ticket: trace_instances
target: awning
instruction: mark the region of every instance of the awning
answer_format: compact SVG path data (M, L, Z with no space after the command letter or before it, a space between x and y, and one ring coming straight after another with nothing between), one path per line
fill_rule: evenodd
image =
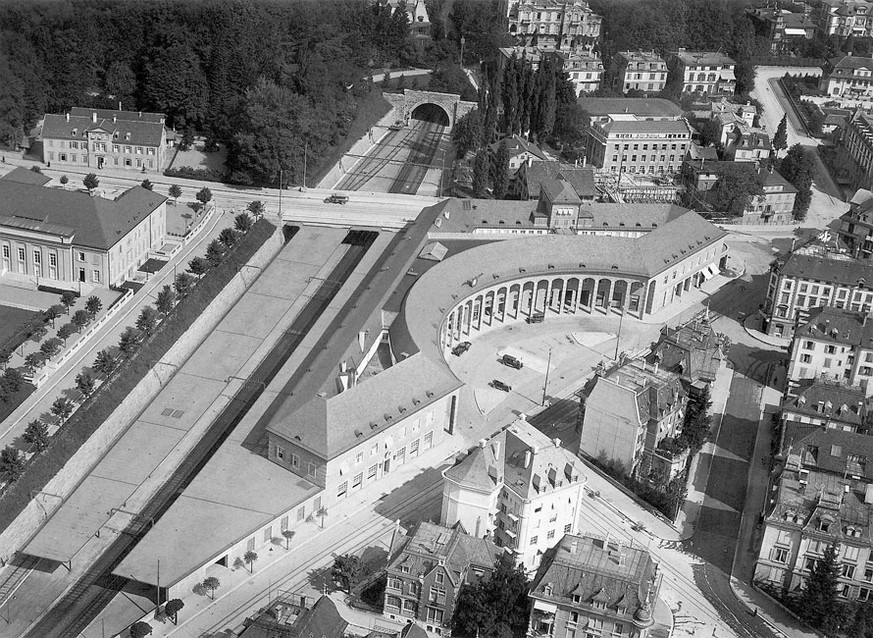
M785 36L801 36L806 37L806 30L799 28L785 28L784 33Z
M703 269L699 272L703 275L706 280L710 279L719 273L713 264L709 264Z
M735 80L736 78L733 69L722 69L720 73L721 79L726 80Z
M538 599L534 599L533 608L537 610L543 611L549 613L557 613L557 605L543 601Z

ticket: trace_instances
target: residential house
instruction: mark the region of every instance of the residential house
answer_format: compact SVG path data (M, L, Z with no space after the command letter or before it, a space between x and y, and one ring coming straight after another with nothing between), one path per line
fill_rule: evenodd
M538 146L519 135L514 135L493 143L490 147L491 152L496 154L502 144L505 144L509 153L509 160L506 169L513 173L523 164L532 161L546 161L546 157Z
M677 374L687 387L700 383L708 384L714 381L725 357L723 349L724 338L715 332L707 316L699 316L674 328L665 325L661 330L658 341L652 347L649 363L658 365L661 369Z
M864 389L822 377L811 381L805 381L794 386L792 395L785 398L782 404L780 417L785 429L803 424L813 427L835 429L847 432L868 434L868 403Z
M557 546L547 552L530 588L528 596L532 602L528 638L551 638L568 636L642 638L658 636L669 638L672 623L656 622L655 612L667 608L658 596L662 578L657 564L647 550L639 546L626 545L616 538L566 534Z
M865 260L854 259L846 253L824 248L814 244L792 251L787 255L774 261L771 265L767 297L764 302L765 330L768 334L781 337L791 337L798 319L803 322L806 313L820 306L841 308L869 315L873 299L873 283L873 265Z
M819 89L831 96L842 97L847 99L868 101L873 97L873 58L849 55L829 59L823 66Z
M854 36L863 38L873 36L873 4L867 0L819 0L818 4L817 21L822 33L829 35L836 35L842 37Z
M800 4L792 11L780 6L764 6L747 8L746 13L755 28L756 34L770 42L771 52L782 52L788 45L804 40L810 40L815 36L816 26L812 20L807 5Z
M799 594L828 545L837 544L839 571L837 595L846 602L865 602L873 598L873 540L870 522L873 518L873 437L819 426L799 425L785 430L780 458L784 460L773 480L764 511L761 542L753 578L758 584L775 586L788 594Z
M316 636L320 638L344 638L352 632L347 632L348 623L340 614L334 601L326 595L321 595L313 606L309 607L299 604L299 600L286 600L282 598L263 612L244 620L244 630L239 634L240 638L311 638Z
M149 252L163 247L166 235L166 197L136 185L112 200L82 192L40 186L43 176L26 176L30 171L15 172L6 179L0 179L0 275L36 285L42 283L62 288L75 289L81 286L117 286L133 276L137 268L149 258ZM28 178L37 183L24 183L24 178Z
M68 167L88 168L98 170L105 168L135 170L155 173L163 171L168 151L168 138L164 114L75 107L63 115L45 114L41 134L43 145L43 161L57 169Z
M849 210L841 215L839 219L839 225L836 230L840 240L844 242L849 252L853 257L865 260L873 260L873 192L866 189L858 189L854 194L849 203Z
M403 5L407 16L410 32L414 39L430 39L430 32L431 24L424 0L377 0L378 4L383 7L389 7L392 13Z
M530 39L536 36L538 44L561 48L573 48L578 44L594 42L600 36L602 20L600 16L592 12L586 0L500 0L500 14L506 30L512 35Z
M574 88L577 97L581 95L594 92L601 88L604 67L601 57L589 48L578 48L568 51L559 50L550 53L559 63L560 67L567 75Z
M530 159L519 167L511 179L508 188L508 197L521 200L534 200L540 197L542 184L551 180L557 179L558 174L568 166L556 160L537 161Z
M772 151L772 144L769 136L766 132L753 130L748 132L737 131L729 135L724 154L726 160L738 162L753 162L768 159Z
M790 360L788 370L789 384L795 385L800 381L824 378L861 387L868 395L873 394L873 384L869 383L873 375L873 321L869 320L870 304L866 303L861 312L827 306L811 309L805 319L797 325L790 347Z
M529 572L536 569L544 552L557 543L564 534L575 533L584 504L583 487L586 481L582 463L576 455L563 448L559 439L551 440L521 418L490 439L480 441L478 446L458 464L444 471L441 525L453 526L459 523L474 536L493 535L495 544L504 548L515 564Z
M613 68L614 88L624 94L632 90L640 91L648 93L656 93L661 91L665 88L668 70L666 62L653 51L627 51L617 53L612 60Z
M448 528L422 520L410 536L395 533L388 560L387 577L384 599L383 614L391 619L424 626L428 631L444 636L451 636L452 617L460 588L465 584L476 584L491 577L503 552L489 539L477 538L464 532L460 525Z
M732 95L736 90L735 61L721 52L701 52L689 51L681 48L673 54L669 61L671 72L681 75L683 82L683 91L688 93L693 92L704 93L710 95Z
M838 175L842 184L847 184L853 188L873 189L873 118L861 109L856 109L844 126L837 148L839 157L843 160L840 167L842 175Z
M646 477L651 473L663 473L671 479L680 473L684 467L688 451L675 451L672 443L681 432L687 403L687 393L680 380L680 375L647 363L640 358L618 364L597 377L593 386L584 398L584 413L580 445L580 451L590 458L607 460L621 465L629 475Z

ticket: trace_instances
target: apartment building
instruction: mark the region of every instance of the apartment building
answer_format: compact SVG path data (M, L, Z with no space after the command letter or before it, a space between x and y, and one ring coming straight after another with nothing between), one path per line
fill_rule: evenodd
M500 0L500 11L506 30L512 35L529 38L536 35L538 43L563 48L572 48L578 44L593 42L599 38L601 32L602 18L591 11L587 1L583 0Z
M856 37L870 37L873 32L873 3L866 0L819 0L816 18L819 28L824 34L845 37L852 35Z
M94 286L116 286L133 276L137 268L148 259L149 252L163 246L166 235L166 197L136 185L112 200L82 192L52 188L34 183L25 183L14 177L10 179L0 179L0 275L35 285L44 284L76 290L82 284Z
M683 91L688 93L693 92L704 93L710 95L732 95L736 90L735 61L721 52L703 52L689 51L682 48L673 53L669 61L671 72L680 75L683 79Z
M422 520L410 536L395 533L388 561L387 580L384 598L383 614L393 620L418 623L437 635L450 636L452 617L458 593L464 584L476 584L491 577L503 552L488 539L478 538L466 534L460 526L448 528Z
M873 287L866 282L873 282L873 265L865 260L854 259L847 254L813 245L790 252L786 257L775 260L771 265L767 297L764 302L765 330L770 336L791 337L798 319L803 320L803 314L820 306L841 308L869 315L873 302Z
M822 91L832 96L858 100L869 100L873 95L873 58L868 58L850 55L829 59L822 67L822 74L819 86Z
M612 60L613 68L614 88L624 94L631 90L635 90L653 94L661 91L665 88L668 70L665 60L653 51L627 51L617 53Z
M664 370L677 374L687 387L700 383L708 384L714 381L725 357L723 336L715 332L708 318L704 314L674 328L664 326L656 343L652 348L649 363L656 364Z
M657 98L580 98L578 103L592 119L586 133L586 161L602 171L653 174L665 174L679 171L691 142L693 129L682 116L680 108L668 101Z
M873 321L869 320L870 302L865 302L862 312L826 306L810 310L805 320L799 323L791 343L788 373L789 383L795 384L804 380L828 379L859 387L869 394L873 394L873 385L869 382L873 376Z
M772 152L772 144L768 134L759 130L737 130L729 134L724 153L725 160L737 162L758 162L768 159Z
M746 13L753 25L757 35L769 41L771 52L781 52L790 44L803 40L809 40L814 37L816 26L811 18L809 7L797 2L790 11L781 6L764 6L747 8Z
M687 450L677 452L672 444L682 428L687 402L687 394L677 373L668 371L639 359L633 359L617 365L596 378L592 387L584 398L584 414L579 451L591 458L604 458L619 464L632 476L647 476L651 473L663 473L671 479L681 472L688 454Z
M866 260L873 258L873 192L866 189L858 189L854 194L849 203L849 210L839 217L839 225L836 229L839 238L845 245L848 251L853 257Z
M873 189L873 117L860 109L856 109L845 124L842 130L838 145L838 154L843 161L841 167L846 173L847 180L853 188Z
M459 523L474 536L493 535L496 546L504 548L515 564L530 572L537 568L545 551L556 544L565 534L576 533L583 501L583 489L586 479L580 459L562 447L559 439L551 440L521 418L492 438L480 441L478 447L456 465L444 471L441 524L450 527Z
M558 62L560 67L568 76L577 96L593 92L601 88L604 66L601 58L589 48L578 48L568 51L561 50L550 53Z
M862 388L821 377L814 380L797 384L794 388L795 394L786 398L782 403L780 417L783 423L783 428L788 428L792 424L804 424L814 427L827 428L856 433L867 433L868 404L865 392Z
M59 169L66 167L85 167L98 170L105 168L122 169L151 172L162 172L169 146L164 114L75 107L63 115L45 114L40 137L43 143L43 162Z
M509 157L507 166L504 167L507 171L515 173L521 165L531 161L545 161L546 157L538 146L519 135L513 135L510 137L506 137L491 144L490 149L492 153L496 154L499 150L501 145L505 145L507 149Z
M657 564L646 550L636 546L629 546L614 538L566 534L557 546L547 552L527 594L532 602L528 638L551 638L569 636L632 638L645 638L656 635L669 638L672 627L655 621L655 610L665 606L658 596L662 578Z
M765 506L762 539L753 577L758 583L780 587L785 593L796 592L802 589L814 566L829 545L837 544L840 567L837 594L846 601L865 602L873 598L873 559L870 521L873 514L873 437L819 426L798 425L787 430L782 448L785 462L773 482Z

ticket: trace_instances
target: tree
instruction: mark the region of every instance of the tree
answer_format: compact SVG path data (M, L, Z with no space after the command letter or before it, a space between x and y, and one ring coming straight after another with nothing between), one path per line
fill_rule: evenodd
M95 173L88 173L83 179L83 185L91 192L98 188L100 181Z
M122 334L119 343L119 349L124 355L129 356L135 351L139 343L140 337L140 332L135 327L128 326Z
M456 603L455 611L453 615L453 634L468 636L478 635L482 638L508 638L514 635L523 635L527 624L529 604L527 598L527 581L522 569L514 569L502 561L490 580L462 585Z
M798 190L795 200L793 212L795 220L803 221L810 206L812 195L812 181L815 168L815 164L806 149L801 144L795 144L788 151L785 156L779 161L777 171Z
M497 199L501 199L505 197L509 182L509 151L506 142L502 141L498 147L497 152L493 155L492 170L493 196Z
M30 335L30 339L36 343L39 343L46 335L48 331L44 324L40 324L34 327L33 327Z
M147 622L139 621L131 625L129 633L131 638L145 638L153 633L153 628Z
M179 273L174 283L174 289L179 297L184 297L190 292L193 287L195 279L187 273Z
M102 307L102 302L98 296L94 295L88 296L85 306L85 310L93 317L97 315L101 311Z
M45 363L47 356L40 351L36 351L29 354L25 357L25 364L30 370L32 374L35 370L42 367Z
M174 200L174 202L177 202L179 197L182 195L182 191L181 187L173 183L168 189L168 193Z
M868 603L862 603L858 602L853 611L851 623L848 625L847 634L847 638L867 638L873 631L873 607Z
M478 150L483 144L484 123L480 110L474 109L469 112L457 120L452 133L456 148L456 154L458 158L463 158L468 152Z
M0 352L0 365L5 370L8 365L10 361L12 356L12 352L3 348Z
M106 378L114 371L117 364L117 358L112 353L108 347L98 353L96 358L92 367L96 372Z
M154 189L154 184L148 179L146 179L141 182L141 187L151 191Z
M247 205L247 210L255 219L259 219L261 217L265 214L265 205L263 201L258 200L254 200Z
M23 441L32 448L37 454L48 448L49 440L48 428L42 421L35 419L28 424L22 436Z
M211 597L214 601L214 590L221 586L219 579L213 576L211 576L204 579L201 586L211 592Z
M204 187L196 194L195 198L205 206L212 198L212 194L210 188Z
M211 241L207 248L206 257L207 262L213 267L219 265L221 262L226 249L224 244L217 239Z
M199 278L209 270L210 266L209 262L203 257L198 256L190 260L188 266L188 271L195 275Z
M185 606L183 601L179 599L171 599L166 602L164 609L164 613L168 616L171 616L175 625L179 624L178 623L178 612L182 610Z
M2 377L0 377L0 397L5 402L20 391L25 380L22 374L17 368L11 367L7 367Z
M822 630L826 633L836 629L840 607L838 595L838 581L841 571L836 543L831 543L825 550L822 559L816 561L806 582L799 601L799 608L804 619L814 627Z
M750 208L754 199L759 199L764 197L763 183L753 164L740 162L722 163L719 176L715 184L706 194L706 201L715 211L729 213L733 216L742 216L745 211Z
M350 554L337 556L331 570L331 580L347 593L351 593L351 589L356 583L362 572L363 566L361 559L357 556Z
M15 482L22 474L24 470L24 461L18 450L8 444L0 453L0 478L9 483Z
M250 230L253 224L252 219L247 213L239 213L234 219L234 229L239 232L244 234Z
M40 350L46 357L50 358L56 355L60 351L63 346L63 340L56 338L52 338L47 340L41 345Z
M40 174L42 173L42 169L37 165L32 165L30 168L31 171L36 173Z
M284 537L286 544L286 550L290 549L290 541L296 533L291 530L285 529L287 530L282 530L282 536Z
M189 129L193 126L201 126L207 113L209 93L209 85L200 59L186 41L180 40L168 46L155 47L142 53L147 61L143 70L143 80L142 95L147 96L149 106L157 112L166 113L170 124L177 129Z
M61 294L60 298L60 302L64 307L67 313L69 313L69 309L76 303L77 296L74 292L70 291L66 291Z
M159 317L158 311L153 306L146 306L142 308L141 312L136 321L136 328L147 336L151 335L157 324Z
M64 188L65 189L69 181L69 179L66 175L62 175L60 179L60 183Z
M247 551L244 555L244 561L249 567L251 573L253 573L253 567L254 563L258 558L258 554L253 551Z
M63 314L65 314L66 309L63 305L59 304L55 304L46 309L46 318L50 320L52 324L52 328L54 328L56 319L60 317Z
M52 404L50 409L51 413L61 421L61 423L65 422L73 412L73 405L71 401L63 397L58 397Z
M85 397L89 397L93 394L95 387L95 380L91 373L85 370L84 370L78 374L76 378L76 384L77 388Z
M93 317L88 311L84 310L77 310L71 318L71 323L80 331L91 322Z
M696 454L702 447L710 434L711 424L711 418L710 411L712 403L710 399L710 393L708 385L697 395L690 398L687 404L685 416L681 433L677 438L680 446L689 448Z
M487 150L482 149L478 153L474 161L472 185L474 196L481 197L485 195L487 186L488 176L488 167L489 163Z
M775 156L778 158L779 151L784 150L787 146L787 113L781 120L773 137L772 146Z
M230 228L223 228L218 237L218 240L222 243L229 249L233 247L237 243L238 239L237 233L234 229Z
M67 340L76 332L76 328L71 323L67 323L62 326L58 329L57 334L58 338L62 339L65 346Z
M174 307L176 295L171 286L165 285L157 296L155 305L158 311L159 312L164 315L168 315Z
M718 121L714 118L706 121L701 128L700 134L701 136L701 142L704 146L717 145L721 145L721 127Z

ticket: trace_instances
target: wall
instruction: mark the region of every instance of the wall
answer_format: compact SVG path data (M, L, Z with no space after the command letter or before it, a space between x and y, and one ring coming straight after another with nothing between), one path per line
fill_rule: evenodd
M372 148L377 140L371 140L368 133L363 136L356 142L352 146L334 167L329 170L316 186L316 188L332 189L345 175L345 171L339 166L345 159L345 166L350 167L353 162L352 158L348 158L347 155L364 155ZM400 113L395 104L374 126L372 130L378 127L387 127L395 123L400 117Z
M145 377L55 477L44 487L42 491L0 535L0 559L6 561L35 535L44 521L73 491L87 473L133 422L139 414L158 393L169 377L157 373ZM230 309L241 297L253 280L249 269L242 269L227 285L160 361L177 368L187 359ZM282 230L278 229L247 263L263 269L282 248ZM190 436L190 447L196 442L197 436ZM45 494L55 494L56 498L46 499Z
M451 528L455 523L460 522L469 535L481 537L493 530L494 526L493 513L497 511L497 496L500 490L496 489L492 492L485 492L462 487L444 477L441 509L440 524Z

